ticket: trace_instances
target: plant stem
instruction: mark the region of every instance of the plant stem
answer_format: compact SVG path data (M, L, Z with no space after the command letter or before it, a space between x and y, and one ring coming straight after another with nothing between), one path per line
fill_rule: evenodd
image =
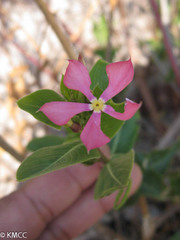
M70 59L76 59L76 54L72 46L71 42L67 36L65 35L63 31L60 27L56 22L54 17L47 7L43 0L36 0L36 2L40 9L44 15L47 21L51 26L59 40L63 46L63 47Z
M162 137L159 141L159 142L156 147L156 149L160 150L168 147L178 139L178 136L180 132L180 114L179 114L169 127L165 134Z
M153 221L152 217L149 212L148 204L146 198L144 196L140 196L139 200L139 204L142 214L142 229L141 227L142 235L142 239L145 240L149 240L153 239L153 238L155 231L155 225Z
M143 99L144 102L147 108L152 121L154 124L154 125L158 131L158 132L162 132L162 123L160 123L159 118L159 114L157 109L156 104L153 97L149 87L148 86L146 79L145 73L146 73L144 68L140 67L138 68L140 69L136 69L136 82L142 95Z
M24 156L19 153L11 146L0 136L0 147L10 154L17 160L20 162L22 162L22 161L24 158Z
M163 41L169 58L170 64L171 62L172 68L173 70L178 84L180 85L180 72L178 68L178 65L176 61L175 57L173 53L171 44L169 38L167 30L163 24L161 20L160 14L158 8L158 6L155 0L150 0L151 5L155 15L156 19L157 22L159 27L162 32L163 36Z

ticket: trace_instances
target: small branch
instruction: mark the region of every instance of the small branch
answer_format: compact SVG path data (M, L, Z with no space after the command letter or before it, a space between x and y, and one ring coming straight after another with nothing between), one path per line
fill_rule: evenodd
M76 59L76 54L69 39L64 33L62 29L58 25L56 22L54 17L47 7L43 0L35 0L40 9L44 15L47 21L50 25L54 31L57 37L63 46L64 49L69 57L69 58L74 59Z
M162 123L159 122L159 114L153 97L149 88L148 87L146 80L146 79L145 75L144 77L145 71L146 70L139 68L139 71L135 71L137 72L136 77L136 82L142 95L144 102L148 110L148 112L154 125L159 132L163 131L162 130Z
M158 6L155 0L150 0L151 5L155 15L158 25L161 30L162 31L164 44L169 58L171 65L176 77L177 82L180 86L180 72L178 68L178 65L176 61L175 57L173 53L171 44L169 38L167 30L163 24L161 20L160 14L158 8Z
M170 126L170 127L163 137L160 140L156 148L157 149L163 149L167 147L171 144L173 143L173 142L180 132L180 114L175 120Z
M149 212L147 201L145 197L143 196L142 195L139 199L139 204L142 214L142 229L141 227L142 235L142 239L145 240L151 240L154 235L155 229L155 225L153 221L153 219Z
M134 53L133 49L134 49L133 45L134 45L130 35L129 26L127 19L128 19L128 13L126 11L125 5L125 1L123 0L119 0L118 2L118 6L121 18L122 26L122 34L124 34L125 38L125 43L128 47L128 54L133 60L134 63L136 59L135 53L134 55L133 51Z
M0 147L10 154L17 160L20 162L22 162L22 161L24 158L24 156L19 153L11 146L0 136Z
M140 67L138 72L136 68L136 84L137 84L143 98L143 100L148 110L148 112L152 121L158 132L161 132L162 131L162 127L160 122L159 121L159 115L154 99L148 86L146 81L145 70L142 68L141 70ZM134 59L133 63L134 61L135 63L136 57L133 53L133 44L132 46L130 35L128 30L129 28L127 21L127 16L123 0L119 0L118 3L118 5L120 13L122 20L123 31L125 35L126 42L128 46L129 55Z
M110 8L110 10L108 22L108 27L109 33L107 46L106 51L106 59L108 62L111 60L112 44L112 40L111 42L113 30L113 21L114 9L115 9L117 4L117 0L109 0Z
M143 216L145 216L149 215L149 211L147 202L145 197L143 196L142 195L139 199L139 203L141 210Z
M111 40L113 29L112 23L113 15L113 10L111 9L108 21L108 33L109 31L108 41L107 45L106 52L105 60L109 62L111 60L112 44Z

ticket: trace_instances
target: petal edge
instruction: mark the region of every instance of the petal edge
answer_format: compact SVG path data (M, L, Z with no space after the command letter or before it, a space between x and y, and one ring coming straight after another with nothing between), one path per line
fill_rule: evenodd
M106 144L110 141L110 138L105 135L102 131L100 126L101 118L101 113L97 113L93 112L91 116L83 130L80 136L81 139L83 143L86 147L89 152L91 149L98 148Z
M128 61L124 61L112 63L107 65L106 67L106 71L108 76L109 82L108 86L103 93L102 92L101 98L107 101L116 95L120 92L133 80L134 72L133 66L130 58Z
M55 102L49 102L44 104L39 110L40 111L41 111L54 123L61 126L67 124L68 121L74 116L79 113L86 111L90 111L89 104L72 102L63 102L57 101Z
M64 77L64 85L70 89L76 90L82 92L88 99L90 101L95 98L94 97L90 90L91 80L88 72L85 66L80 62L76 60L69 60L69 64L66 70Z
M142 103L139 103L139 104L132 101L126 98L125 106L124 111L123 113L116 112L113 107L109 106L111 105L106 105L105 110L104 108L104 112L113 117L114 118L121 120L128 120L137 112L140 107L141 107Z

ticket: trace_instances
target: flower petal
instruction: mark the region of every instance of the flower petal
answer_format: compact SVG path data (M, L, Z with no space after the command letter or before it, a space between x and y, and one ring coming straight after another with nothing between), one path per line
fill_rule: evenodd
M110 137L109 139L102 131L100 126L101 118L101 113L97 113L93 112L91 116L81 134L80 137L82 141L86 147L89 152L92 149L100 147L106 144L110 141Z
M76 60L69 60L69 64L66 71L64 78L64 82L65 86L71 89L80 91L81 92L91 101L94 97L91 92L90 90L91 80L88 72L85 66L80 62Z
M111 106L107 105L106 106L104 110L104 112L113 117L114 118L121 120L127 120L131 118L138 110L141 106L141 102L140 104L138 104L126 98L125 108L123 113L116 112Z
M39 110L40 111L42 111L51 121L57 125L64 125L74 116L79 113L86 111L90 111L89 104L82 103L68 102L62 102L58 101L56 102L49 102L44 104Z
M102 92L101 98L105 100L105 102L107 101L116 95L124 89L133 79L134 71L131 59L130 59L127 61L117 62L107 65L106 70L108 77L109 81L109 85L108 86L103 93Z

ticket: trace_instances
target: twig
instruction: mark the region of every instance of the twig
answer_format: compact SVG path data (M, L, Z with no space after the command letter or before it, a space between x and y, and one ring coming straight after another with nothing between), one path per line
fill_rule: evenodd
M45 17L47 21L51 26L59 40L63 46L68 56L72 59L76 59L76 54L68 37L64 34L62 29L57 24L54 17L47 7L43 0L35 0L37 4L41 10Z
M147 202L146 200L142 195L139 199L139 203L141 207L141 211L143 216L149 215L149 212Z
M11 154L14 158L20 162L22 162L22 161L24 158L24 156L19 153L11 146L0 136L0 147L1 147L7 152Z
M125 36L125 40L128 47L128 52L131 57L131 59L132 57L134 62L134 59L136 59L133 53L133 46L132 41L130 36L129 27L127 19L128 19L125 7L125 1L121 0L119 0L118 3L118 5L121 17L122 27L123 33Z
M142 229L141 227L142 235L142 239L145 240L151 240L153 236L155 231L154 232L155 228L155 225L153 221L152 217L149 212L147 201L145 197L143 196L142 195L139 199L139 204L142 214Z
M159 149L159 150L169 146L178 135L180 131L180 114L171 125L171 126L165 134L160 140L156 148Z
M153 98L145 80L146 79L144 75L145 72L144 69L139 69L139 71L136 70L137 73L138 71L138 77L136 74L136 82L142 95L143 99L148 110L150 116L154 124L154 125L159 132L161 132L162 128L162 126L159 121L159 114L157 109Z
M113 30L112 25L113 11L111 10L108 22L109 27L108 25L109 33L107 46L106 51L106 53L105 59L108 63L111 59L112 44L111 41L112 32Z
M115 0L109 0L110 6L110 10L108 22L108 30L109 34L108 37L108 41L106 51L106 59L108 62L111 60L112 44L112 40L111 42L113 30L113 20L114 10L117 4L117 1Z
M146 81L145 82L146 77L144 76L145 72L143 68L141 70L140 68L138 72L136 68L136 73L138 73L138 77L136 74L136 83L138 86L143 98L143 100L147 108L152 121L157 130L160 132L162 128L159 122L159 116L158 111L155 104L154 100L149 88L148 87ZM133 47L131 43L131 40L128 29L129 29L127 21L127 16L124 4L124 1L120 0L118 2L119 9L122 19L122 23L123 29L128 47L128 51L129 51L131 58L133 55ZM135 57L133 57L135 63Z
M155 0L150 0L151 5L155 15L158 25L161 30L163 35L163 39L166 50L167 53L173 70L175 74L176 79L178 84L180 85L180 72L178 68L178 65L176 61L175 57L173 53L171 44L169 38L167 30L163 24L161 20L160 14L159 13L158 6Z

